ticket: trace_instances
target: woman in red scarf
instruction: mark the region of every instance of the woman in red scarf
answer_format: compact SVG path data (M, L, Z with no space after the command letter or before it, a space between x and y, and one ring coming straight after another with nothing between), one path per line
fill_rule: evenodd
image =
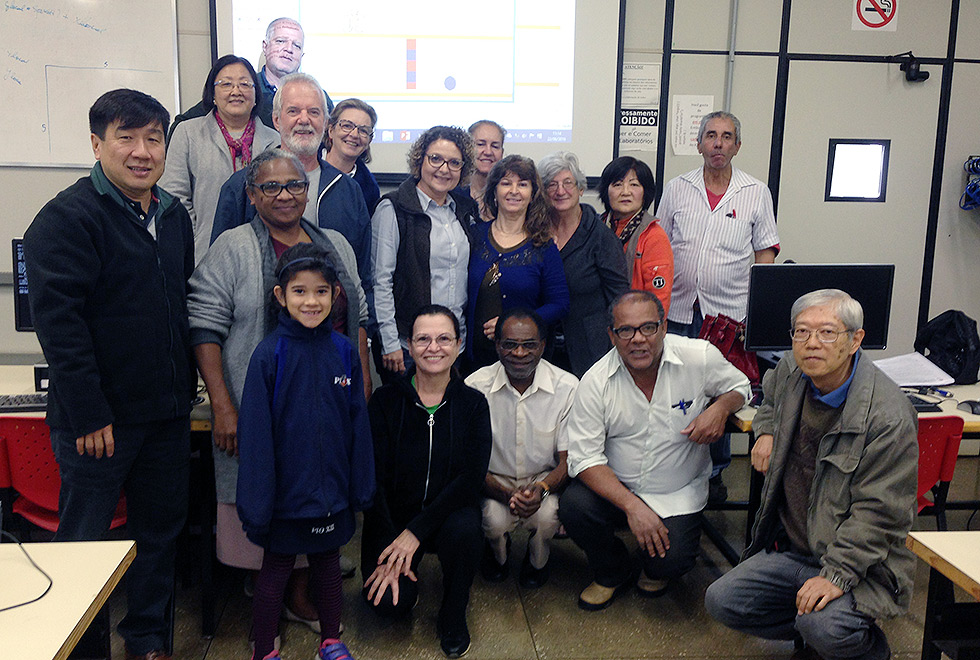
M207 115L181 122L173 131L168 149L165 173L159 185L181 199L191 216L195 234L195 262L199 263L209 246L214 216L220 188L233 173L247 165L255 155L280 142L278 133L261 122L256 116L262 93L257 75L249 61L231 54L218 59L212 67L205 83L202 98L204 106L211 110Z

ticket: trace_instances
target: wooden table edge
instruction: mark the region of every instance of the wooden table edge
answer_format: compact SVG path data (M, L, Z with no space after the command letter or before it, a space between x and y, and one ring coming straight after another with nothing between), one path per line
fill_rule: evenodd
M97 596L79 621L55 656L53 660L66 660L101 608L106 602L109 596L118 584L136 556L136 546L135 541L130 541L130 546L126 554L108 578Z
M944 575L975 599L980 601L980 585L974 580L946 560L924 542L914 536L915 532L910 532L906 540L906 547L921 559Z

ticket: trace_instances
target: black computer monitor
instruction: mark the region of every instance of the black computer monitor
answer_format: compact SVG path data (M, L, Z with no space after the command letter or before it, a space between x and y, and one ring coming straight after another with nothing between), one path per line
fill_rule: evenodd
M790 336L790 313L793 303L802 295L818 289L833 288L845 291L863 306L865 337L861 346L870 349L882 349L886 348L895 266L891 264L756 264L751 267L746 325L745 347L749 350L788 350L792 344Z
M14 311L15 330L25 332L33 332L34 328L32 322L28 297L28 287L23 246L23 239L15 237L12 241L12 263Z

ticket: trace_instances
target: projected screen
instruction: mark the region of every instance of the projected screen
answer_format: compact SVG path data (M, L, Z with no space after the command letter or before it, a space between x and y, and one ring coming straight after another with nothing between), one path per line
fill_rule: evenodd
M315 75L335 102L354 96L372 104L379 117L372 149L374 172L405 172L404 152L422 131L437 123L466 127L478 119L492 119L507 128L505 150L537 158L560 148L577 152L589 175L597 175L612 156L615 122L615 91L618 44L619 3L606 0L516 0L488 3L484 0L370 0L350 1L296 0L271 4L267 0L217 0L219 54L231 52L250 59L257 69L263 64L261 46L269 21L281 16L296 18L305 28L303 71Z

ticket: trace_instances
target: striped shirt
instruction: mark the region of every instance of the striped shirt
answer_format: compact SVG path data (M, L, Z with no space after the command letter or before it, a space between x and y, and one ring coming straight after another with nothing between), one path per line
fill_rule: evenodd
M699 300L703 315L723 314L741 321L746 315L750 266L755 262L755 251L776 247L779 243L771 194L765 183L733 167L729 187L713 211L709 207L702 166L667 182L656 216L671 242L674 256L674 278L668 317L671 321L688 324L692 322L694 301Z

